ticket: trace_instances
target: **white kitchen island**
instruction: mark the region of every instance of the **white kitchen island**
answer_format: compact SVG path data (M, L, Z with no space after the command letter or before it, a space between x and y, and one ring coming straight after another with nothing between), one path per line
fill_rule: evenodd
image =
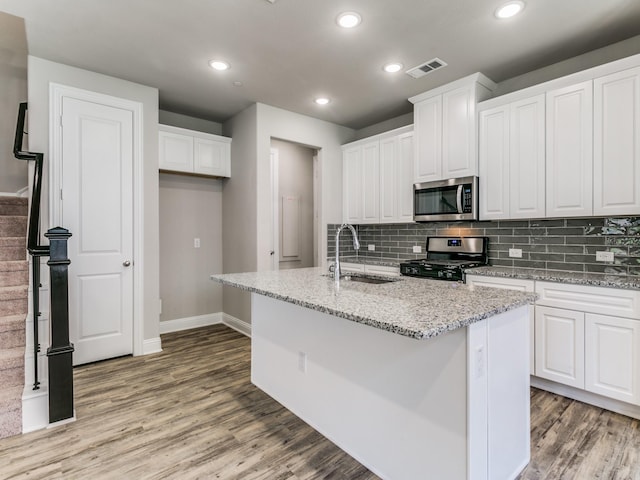
M271 272L213 275L211 279L252 292L252 382L382 478L392 480L514 479L529 461L529 304L535 299L531 294L488 288L475 288L456 283L403 277L393 283L374 285L341 280L339 287L318 268Z

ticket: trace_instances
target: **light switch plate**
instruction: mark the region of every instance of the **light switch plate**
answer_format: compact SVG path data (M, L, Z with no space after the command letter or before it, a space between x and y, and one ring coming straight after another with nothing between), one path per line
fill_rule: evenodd
M510 248L509 251L509 257L516 258L522 258L522 249Z
M413 246L413 253L421 253L422 249L421 251L421 246L417 245L418 246Z
M596 261L605 262L613 262L614 260L614 254L613 252L603 251L597 251L596 254Z
M194 238L194 248L200 248L200 238Z
M368 244L368 251L375 251L375 244Z

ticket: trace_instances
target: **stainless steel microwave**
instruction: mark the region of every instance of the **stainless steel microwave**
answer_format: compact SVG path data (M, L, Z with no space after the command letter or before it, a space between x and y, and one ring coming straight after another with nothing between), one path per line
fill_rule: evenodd
M414 221L418 222L478 220L478 177L473 176L414 184Z

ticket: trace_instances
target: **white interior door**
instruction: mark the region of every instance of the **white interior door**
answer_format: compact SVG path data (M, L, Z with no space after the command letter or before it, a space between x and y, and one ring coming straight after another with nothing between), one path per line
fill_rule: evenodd
M69 97L63 97L62 102L62 168L61 215L62 225L73 233L69 243L70 270L69 275L69 305L70 337L75 346L74 365L100 360L133 353L133 111Z

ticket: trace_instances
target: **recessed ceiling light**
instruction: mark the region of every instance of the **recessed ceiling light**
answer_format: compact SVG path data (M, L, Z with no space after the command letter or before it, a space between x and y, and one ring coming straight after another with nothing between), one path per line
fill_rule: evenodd
M336 20L339 26L346 28L351 28L355 27L361 23L362 19L358 13L354 12L344 12L339 15Z
M403 66L401 63L388 63L390 64L386 64L383 68L385 72L391 73L395 73L401 70L402 70Z
M209 63L210 67L216 70L221 71L228 70L231 66L226 62L218 60L211 60Z
M507 3L499 7L495 12L495 16L500 19L504 19L512 17L518 14L523 10L525 5L523 1L518 0L514 0Z
M321 105L325 105L329 103L330 103L330 99L329 99L325 97L319 97L314 100L316 104Z

